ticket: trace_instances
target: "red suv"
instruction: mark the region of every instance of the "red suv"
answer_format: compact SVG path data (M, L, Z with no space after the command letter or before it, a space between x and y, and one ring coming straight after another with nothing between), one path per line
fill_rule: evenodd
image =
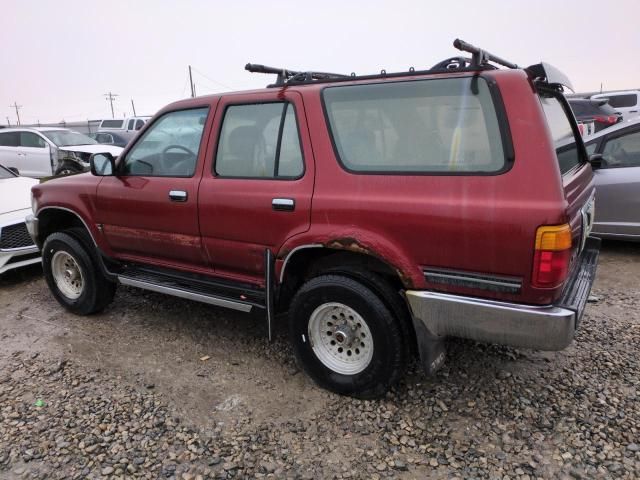
M53 180L33 188L33 215L28 220L31 235L42 249L45 277L55 298L69 311L84 315L103 310L112 300L118 283L243 311L264 311L270 337L275 313L288 311L291 338L299 362L317 383L336 392L366 398L380 396L399 378L410 355L417 353L427 372L433 372L444 362L444 337L455 336L534 349L559 350L571 343L595 275L599 241L590 237L594 203L592 168L561 85L570 83L562 74L545 63L523 69L458 40L456 46L473 54L473 58L453 57L428 70L363 76L291 71L247 64L247 70L278 74L277 82L265 89L200 97L176 102L159 111L116 160L108 154L93 155L90 173Z

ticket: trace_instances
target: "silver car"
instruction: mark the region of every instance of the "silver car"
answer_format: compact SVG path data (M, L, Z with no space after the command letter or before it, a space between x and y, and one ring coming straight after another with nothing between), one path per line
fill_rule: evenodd
M596 199L595 220L593 228L593 234L605 238L640 241L640 119L635 119L603 130L584 139L588 154L602 154L602 167L595 171L596 193Z

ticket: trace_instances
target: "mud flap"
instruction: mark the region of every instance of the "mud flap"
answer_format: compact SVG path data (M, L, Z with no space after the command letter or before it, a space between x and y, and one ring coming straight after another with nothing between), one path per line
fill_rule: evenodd
M416 335L421 365L428 376L433 375L444 365L446 351L444 337L433 335L419 319L413 317L413 322Z
M274 315L274 259L273 255L270 249L265 249L264 260L265 284L265 301L268 337L269 341L273 342L272 330L272 326Z

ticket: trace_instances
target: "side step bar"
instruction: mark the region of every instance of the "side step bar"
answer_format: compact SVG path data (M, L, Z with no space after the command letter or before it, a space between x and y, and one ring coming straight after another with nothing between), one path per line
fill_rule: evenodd
M248 303L241 302L227 299L222 297L191 291L173 286L164 285L136 279L119 275L118 280L121 284L125 285L174 296L232 309L244 312L250 312L254 306Z

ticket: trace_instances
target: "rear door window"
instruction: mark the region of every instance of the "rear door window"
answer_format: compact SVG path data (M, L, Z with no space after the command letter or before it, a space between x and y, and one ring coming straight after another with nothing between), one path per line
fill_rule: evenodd
M220 135L215 165L215 173L222 177L276 179L297 179L305 172L294 108L292 104L284 102L275 103L231 105L226 110Z
M555 147L558 161L561 173L564 174L583 162L582 154L578 148L570 119L561 102L556 97L540 96L540 100L544 110Z
M323 98L329 125L337 155L343 167L352 172L373 173L391 172L448 174L497 173L506 169L505 148L492 96L486 81L482 77L466 78L438 79L332 87L323 89Z

